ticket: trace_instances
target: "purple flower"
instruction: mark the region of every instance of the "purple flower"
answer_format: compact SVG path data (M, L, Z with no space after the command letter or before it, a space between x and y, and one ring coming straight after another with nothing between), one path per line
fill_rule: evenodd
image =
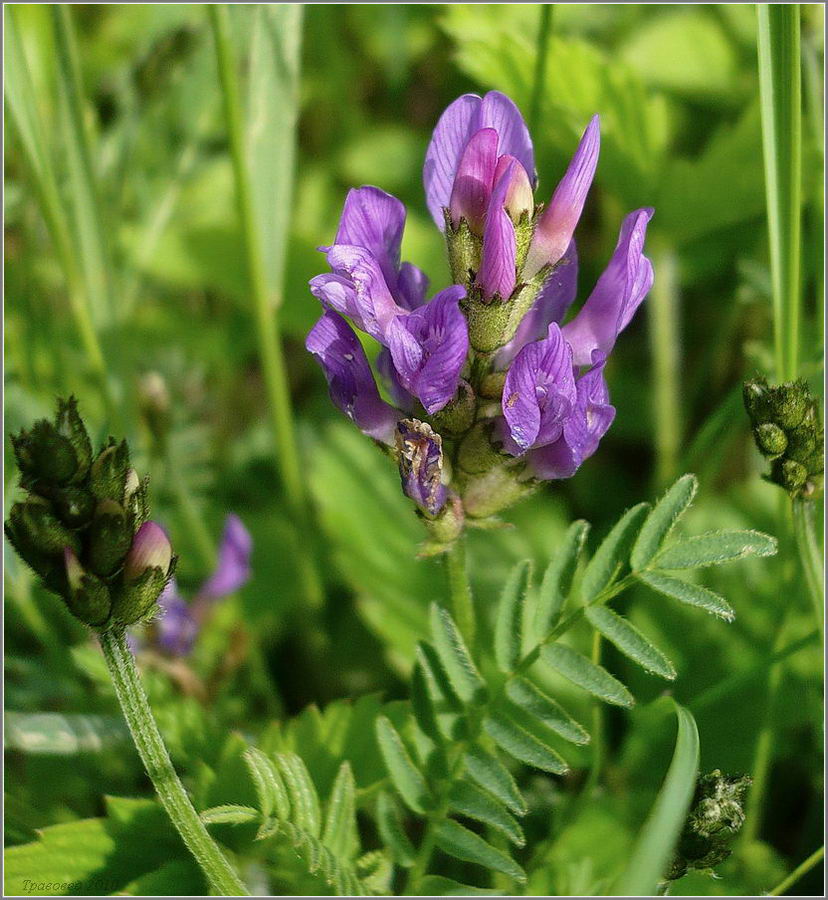
M592 119L586 129L567 171L555 190L550 202L536 223L524 271L525 277L530 278L546 265L553 265L561 259L569 245L583 208L597 165L600 142L599 118L596 114Z
M411 499L429 516L435 516L443 507L447 499L447 489L442 483L443 460L442 439L428 424L415 419L403 419L397 424L396 445L399 452L399 465L403 491Z
M515 104L502 93L494 91L486 94L484 98L471 94L463 95L451 104L440 117L427 150L424 171L424 182L428 207L436 223L441 230L445 227L443 209L449 208L458 172L466 150L473 137L482 129L493 129L498 135L497 156L508 155L515 157L533 183L535 170L533 147L525 122ZM492 165L489 186L491 192L494 177L494 165Z
M252 552L252 537L238 516L232 513L227 516L218 554L218 559L215 571L202 587L198 595L210 599L216 599L233 593L240 589L250 579L250 556Z
M618 242L610 262L587 300L575 318L564 326L563 333L573 350L574 363L578 366L591 365L596 349L606 357L613 348L618 334L626 327L653 284L653 267L643 252L647 226L654 212L650 207L631 212L623 221Z
M189 604L180 593L174 577L167 585L158 600L162 613L155 625L154 638L158 647L168 653L179 656L189 655L201 626L195 615L194 604Z
M507 195L512 187L514 173L518 164L514 161L510 161L501 175L491 195L484 229L481 264L476 280L482 290L485 299L490 300L496 294L505 299L511 296L516 283L516 236L513 222L505 207Z
M459 300L465 296L465 288L455 285L440 292L428 303L408 314L397 318L389 332L389 346L395 369L404 388L419 399L429 414L439 411L454 397L469 348L467 323L459 307Z
M355 333L345 320L334 311L326 311L310 331L306 340L306 347L318 360L327 379L332 400L364 433L389 445L393 443L394 430L398 415L395 409L381 399L374 378L363 349Z

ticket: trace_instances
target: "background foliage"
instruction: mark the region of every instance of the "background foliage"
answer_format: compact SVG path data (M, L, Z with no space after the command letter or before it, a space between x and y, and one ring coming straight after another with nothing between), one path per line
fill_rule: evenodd
M463 91L503 90L528 112L532 104L539 6L351 5L305 7L299 84L274 98L268 39L288 62L301 51L280 32L264 31L252 6L232 9L231 24L243 67L245 104L269 103L289 121L299 105L296 163L271 119L257 145L256 194L293 182L289 221L264 215L266 277L279 311L301 449L302 477L310 492L316 524L297 535L274 452L213 44L205 8L169 5L74 7L67 14L76 45L63 47L48 6L14 7L19 45L6 47L7 107L24 111L6 132L6 431L49 412L56 394L77 393L88 422L129 438L139 470L151 472L155 514L173 534L182 586L195 588L208 572L226 511L236 511L254 535L253 580L215 612L186 662L146 661L147 689L175 761L201 807L257 803L241 734L269 753L300 753L318 796L330 798L343 758L350 761L360 823L378 840L366 815L386 774L372 725L380 711L398 725L417 641L429 637L428 604L446 593L442 564L415 558L422 533L391 467L329 404L322 378L301 343L319 311L306 282L324 266L316 247L332 239L346 188L369 182L398 195L410 208L402 256L423 266L436 286L447 280L442 241L425 211L420 168L431 129L444 106ZM771 741L765 798L719 880L691 874L677 885L682 893L747 894L768 890L822 841L822 665L812 612L779 516L778 490L763 482L739 395L742 378L772 370L771 314L754 9L746 5L656 6L557 5L537 122L532 123L542 191L551 191L591 113L602 115L602 157L580 234L581 285L593 283L612 248L622 212L639 205L656 206L649 246L657 274L655 289L607 367L618 419L599 451L570 482L557 482L511 511L512 530L472 534L469 565L479 610L492 610L514 562L530 557L541 573L574 517L592 522L591 551L625 509L654 496L684 471L696 471L702 489L682 524L690 535L717 528L755 528L781 537L780 556L702 572L698 581L727 597L737 618L727 626L633 586L617 607L668 654L680 674L669 691L698 721L702 771L752 772L760 734ZM56 599L43 593L6 547L6 842L36 855L14 871L81 885L93 872L105 891L199 893L202 879L157 808L119 718L98 650ZM676 729L663 686L610 646L603 664L633 689L637 706L604 714L606 755L598 803L575 804L589 748L568 748L572 774L561 780L524 772L531 893L581 894L599 890L617 875L670 763ZM818 389L822 376L822 7L803 6L803 372ZM276 893L331 890L285 850L249 862L248 880ZM148 371L162 374L171 398L169 448L157 454L139 402ZM71 311L78 295L86 296L113 400L109 412ZM309 544L324 573L325 605L308 610L296 550ZM556 695L583 722L595 714L589 698L556 681ZM240 852L248 846L256 824L215 825L220 839ZM794 645L778 669L779 691L767 705L770 657ZM6 446L6 513L17 474ZM49 183L59 200L62 225L49 220ZM73 854L79 828L88 834L89 860ZM573 631L573 646L589 653L590 630ZM384 878L364 861L357 878ZM797 891L819 890L815 873Z

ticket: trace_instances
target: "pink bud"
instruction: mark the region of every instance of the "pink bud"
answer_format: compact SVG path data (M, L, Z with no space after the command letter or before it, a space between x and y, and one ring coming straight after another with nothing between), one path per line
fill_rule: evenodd
M127 580L134 580L140 577L148 568L159 568L164 574L168 572L172 557L172 548L165 532L156 522L148 521L141 526L136 533L124 564L124 574Z
M524 270L524 277L531 277L546 265L554 265L562 258L568 247L581 214L597 165L600 141L599 120L597 114L591 120L585 131L567 170L557 187L548 206L537 223Z
M512 163L509 186L507 190L504 207L513 221L517 223L524 213L531 215L534 209L534 195L529 177L524 168L514 156L502 155L498 161L493 182L496 185L503 174L506 173Z
M461 218L465 219L472 231L481 235L492 189L497 160L498 132L492 128L483 128L476 132L469 141L462 156L454 181L449 205L453 226L458 227Z

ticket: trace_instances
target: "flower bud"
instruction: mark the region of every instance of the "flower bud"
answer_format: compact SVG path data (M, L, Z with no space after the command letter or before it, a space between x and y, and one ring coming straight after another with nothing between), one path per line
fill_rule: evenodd
M13 531L22 543L38 553L47 556L58 556L63 552L63 548L68 546L79 552L80 544L79 537L54 516L48 503L37 496L31 496L26 502L13 504L9 520Z
M170 542L164 530L156 522L148 521L139 528L134 537L124 564L124 579L129 580L136 580L149 569L156 568L160 569L166 577L172 558L172 550Z
M801 463L785 458L778 458L773 464L770 477L773 482L783 487L791 494L795 494L805 485L808 475L808 471Z
M109 499L121 504L124 500L126 480L129 468L129 453L126 441L121 441L117 445L111 437L110 442L98 455L92 464L90 471L90 488L97 499L101 501Z
M772 422L772 409L770 399L770 392L765 378L760 378L744 382L743 388L743 400L749 416L754 425Z
M452 283L464 285L468 288L472 283L474 273L479 269L482 250L482 239L472 232L464 218L455 229L453 225L450 212L446 208L445 215L446 226L445 231Z
M60 519L71 528L80 528L85 525L91 520L96 505L94 496L82 488L73 486L69 486L50 493L50 498Z
M29 432L23 431L18 435L12 437L12 444L20 469L33 481L42 480L55 484L64 484L71 480L78 470L78 458L70 440L58 432L54 426L46 420L37 421Z
M795 382L783 384L771 389L771 402L774 421L787 431L800 425L803 421L811 404L810 392L804 380Z
M145 619L153 613L157 601L174 570L175 560L169 540L161 527L156 522L148 521L143 524L136 533L124 565L122 587L114 599L112 616L117 622L125 626L129 626Z
M85 572L75 553L68 546L64 551L64 560L68 590L65 597L68 608L78 619L91 626L101 626L108 620L111 607L110 595L107 587L101 580L90 574Z
M788 439L784 431L778 426L769 422L754 427L754 435L757 446L761 453L766 456L778 456L784 452L788 444Z
M523 466L512 466L498 465L483 473L465 477L462 494L463 506L466 513L471 519L486 518L495 515L536 490L540 482L521 480L520 476Z
M789 458L806 465L816 446L816 438L813 425L805 421L800 426L789 431L786 438L787 448L784 455Z
M443 463L442 438L428 424L415 419L403 419L397 424L396 445L398 453L400 474L404 493L415 502L422 512L430 517L436 516L445 504L448 492L442 483Z
M132 542L133 534L131 525L122 506L112 500L104 500L98 506L89 529L89 533L86 560L90 570L100 577L111 577L120 568Z
M91 462L92 452L91 444L87 430L78 412L77 399L71 396L66 401L59 399L55 423L58 433L67 439L73 448L76 458L76 469L72 478L73 482L78 482L86 476Z
M163 443L169 430L170 424L170 397L166 383L162 375L154 370L144 374L140 379L138 386L138 401L140 410L147 424L150 431L157 442Z

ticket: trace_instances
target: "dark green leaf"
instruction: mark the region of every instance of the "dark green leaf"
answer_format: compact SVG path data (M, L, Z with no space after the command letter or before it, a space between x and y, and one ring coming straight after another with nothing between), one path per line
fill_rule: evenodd
M416 851L404 830L395 801L384 791L380 791L377 800L377 824L380 836L392 854L395 862L402 867L410 867L414 863L416 856Z
M391 779L402 798L412 811L423 814L428 803L428 791L424 778L411 759L398 733L387 717L379 716L376 722L376 730L379 746Z
M518 822L504 807L501 803L490 794L472 783L464 780L458 780L452 784L449 796L450 807L459 814L491 826L505 835L511 842L520 847L525 846L525 838Z
M575 720L555 701L534 684L523 677L511 679L506 688L506 694L509 700L531 717L538 719L564 739L576 744L587 744L591 738L583 727Z
M448 854L462 860L478 864L488 869L500 872L521 883L525 883L526 877L522 869L509 857L501 851L493 847L476 834L453 820L445 820L438 825L436 836L437 846Z
M436 651L449 679L453 689L461 700L468 703L481 703L486 697L486 687L473 662L456 625L447 610L436 604L431 605L431 627Z
M525 729L506 713L498 712L490 715L484 721L484 730L503 751L524 764L555 774L565 774L569 767L555 750L541 741L538 737Z
M522 653L524 609L530 582L532 565L528 559L517 564L511 572L502 591L498 605L495 626L495 659L502 672L511 673L520 661Z
M512 776L508 770L497 758L475 744L468 750L464 759L464 763L469 776L481 787L493 795L516 815L525 815L527 811L527 806Z

